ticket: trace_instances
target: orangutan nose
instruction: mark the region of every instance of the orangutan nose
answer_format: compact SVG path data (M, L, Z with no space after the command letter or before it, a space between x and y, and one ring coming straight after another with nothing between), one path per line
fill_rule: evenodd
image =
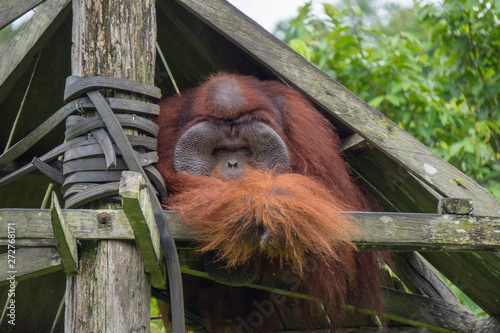
M228 168L233 168L235 169L239 167L239 164L237 160L235 159L230 159L232 160L228 160L227 163Z

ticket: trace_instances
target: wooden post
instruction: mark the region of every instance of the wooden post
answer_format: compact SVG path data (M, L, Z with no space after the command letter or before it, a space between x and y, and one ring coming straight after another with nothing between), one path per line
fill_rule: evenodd
M107 240L82 242L82 250L79 261L80 275L67 277L65 324L65 332L149 332L150 298L150 278L145 274L141 257L134 241ZM87 77L100 75L124 78L150 84L154 84L154 77L156 34L155 0L73 0L73 30L72 75ZM106 201L96 204L95 208L110 208Z

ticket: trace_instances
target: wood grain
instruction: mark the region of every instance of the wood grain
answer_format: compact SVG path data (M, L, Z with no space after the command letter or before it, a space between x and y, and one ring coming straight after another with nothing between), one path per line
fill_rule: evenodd
M25 0L21 1L15 0L0 0L0 30L6 26L32 9L40 4L46 0Z

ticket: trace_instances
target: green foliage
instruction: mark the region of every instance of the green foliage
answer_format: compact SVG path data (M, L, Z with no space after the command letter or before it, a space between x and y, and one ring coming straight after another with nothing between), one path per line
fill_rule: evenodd
M500 123L498 114L500 86L499 60L500 56L500 21L495 13L500 12L500 1L492 2L469 0L446 0L438 5L416 2L413 9L403 9L392 6L385 21L392 25L382 25L380 19L373 19L374 11L368 11L371 18L367 19L361 9L368 6L366 1L361 2L362 7L355 5L355 1L350 0L337 7L327 3L323 4L325 19L312 16L310 3L303 7L296 18L279 26L283 40L302 55L394 121L444 158L500 197Z
M152 319L150 322L150 329L151 333L164 333L167 331L166 330L161 319ZM151 313L151 317L155 317L160 316L160 312L155 298L151 298L150 303Z

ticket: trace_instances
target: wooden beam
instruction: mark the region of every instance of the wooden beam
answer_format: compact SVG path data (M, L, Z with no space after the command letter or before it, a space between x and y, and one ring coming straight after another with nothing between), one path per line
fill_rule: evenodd
M76 240L73 236L68 225L64 219L56 194L52 191L52 199L50 213L51 211L51 222L56 240L57 240L57 248L62 261L64 271L70 275L78 274L78 257Z
M145 272L141 256L135 242L116 240L82 242L80 260L80 275L67 278L65 321L65 332L85 332L89 331L114 332L146 331L149 326L151 284L149 277ZM72 75L81 77L106 76L121 78L148 84L154 84L156 45L156 15L155 0L72 0L73 15L71 68ZM110 207L110 202L105 199L92 202L93 207ZM132 99L141 98L133 94L113 92L113 97L122 97ZM129 134L137 136L141 134L130 130ZM109 131L122 129L113 127Z
M383 294L385 318L438 332L470 332L475 323L475 316L467 307L458 303L451 303L422 296L395 290L387 289Z
M15 268L8 268L8 253L0 254L0 286L9 283L9 278L14 275L16 281L32 278L62 269L62 265L61 260L56 248L17 248L15 252Z
M361 250L411 251L416 250L429 252L438 251L488 251L492 252L500 249L500 218L454 215L397 213L345 212L354 220L363 235L353 239ZM82 240L115 239L131 240L135 238L126 215L123 210L61 209L61 216L68 225L70 231L74 238ZM54 233L51 223L49 209L0 209L0 221L5 222L0 224L0 245L7 240L7 223L16 222L16 242L25 241L32 246L39 246L43 244L50 246L55 245L51 241L54 237ZM174 237L178 241L192 240L189 228L178 217L176 211L163 211L166 217ZM101 214L107 214L107 219L104 224L100 219Z
M30 64L34 57L43 47L64 20L69 12L71 0L47 0L40 5L37 11L16 35L14 39L9 44L0 54L0 103L5 97ZM26 1L16 1L23 4Z
M456 251L477 250L497 250L500 242L500 217L484 217L455 215L396 213L369 213L358 212L349 214L357 220L357 224L365 237L355 241L361 249L388 249L391 244L395 246L393 250L416 250L420 251L437 250Z
M0 0L0 30L6 26L32 9L40 4L46 0L25 0L21 1L15 0Z
M434 268L417 252L403 252L394 257L394 269L397 276L412 293L427 296L436 299L445 301L449 303L459 303L458 297L442 277L438 271Z
M147 184L141 174L137 172L127 171L123 171L120 183L119 193L122 200L123 209L127 217L134 232L136 242L143 258L145 271L151 275L151 283L153 287L160 289L166 289L166 284L165 267L161 247L159 231L155 221L148 192L146 188Z
M471 332L480 333L489 333L500 332L500 317L489 317L487 318L482 318L477 320L473 329Z

